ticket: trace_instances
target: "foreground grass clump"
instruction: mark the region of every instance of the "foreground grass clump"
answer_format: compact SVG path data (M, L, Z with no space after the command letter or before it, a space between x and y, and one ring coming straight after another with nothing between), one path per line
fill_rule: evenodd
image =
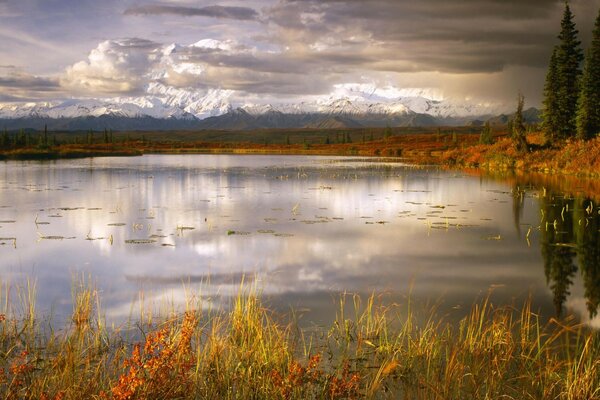
M124 332L106 330L99 317L97 294L93 291L79 286L74 292L74 311L70 326L60 333L44 328L34 317L33 298L22 295L24 314L16 319L7 303L0 317L0 397L5 398L78 399L82 398L113 399L183 398L324 399L385 398L428 399L482 399L505 398L528 399L600 399L600 335L572 322L553 321L543 326L527 304L519 310L507 307L496 308L486 300L474 305L470 313L458 325L441 322L432 315L428 322L418 324L414 316L404 308L376 306L373 296L364 305L358 297L343 296L334 324L329 328L305 333L291 325L277 323L273 314L263 306L259 297L251 293L240 295L229 311L205 311L189 306L187 311L159 322L140 321L138 334L131 336ZM352 318L344 313L354 306Z

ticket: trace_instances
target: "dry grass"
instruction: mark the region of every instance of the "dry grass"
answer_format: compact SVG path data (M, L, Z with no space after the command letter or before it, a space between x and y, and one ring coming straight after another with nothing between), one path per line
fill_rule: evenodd
M468 316L457 325L444 322L432 315L428 322L417 325L415 315L396 306L386 307L377 304L374 296L364 302L357 296L342 296L336 320L330 328L308 334L289 324L276 323L273 313L263 307L259 295L242 291L230 310L203 311L201 306L191 300L187 310L150 324L140 324L139 340L128 340L129 335L117 330L108 332L101 322L97 292L82 280L73 286L74 310L70 325L60 332L42 329L32 313L33 286L15 301L20 305L12 309L6 296L0 316L0 397L7 399L134 399L165 398L341 399L364 398L450 399L600 399L600 335L570 321L553 321L543 326L527 302L520 310L508 307L494 307L487 299L475 304ZM349 307L355 309L352 317L343 313ZM25 315L16 316L15 309L25 310Z
M528 140L534 150L526 154L521 154L517 152L509 138L501 138L493 145L483 145L467 146L463 148L444 152L441 158L442 164L464 167L479 167L495 170L511 169L523 171L600 177L600 137L588 141L570 140L559 143L552 147L542 147L543 138L540 133L528 135Z

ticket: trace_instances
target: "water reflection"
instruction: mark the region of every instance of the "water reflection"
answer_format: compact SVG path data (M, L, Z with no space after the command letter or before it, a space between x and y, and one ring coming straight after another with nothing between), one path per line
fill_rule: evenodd
M496 301L510 304L533 294L535 308L548 317L566 308L578 312L575 299L585 296L590 311L598 308L598 215L584 215L586 229L579 231L578 223L591 201L546 193L534 182L508 178L498 179L356 159L321 157L212 156L146 156L126 159L95 159L47 163L7 162L0 164L0 238L16 238L16 248L8 241L0 247L0 273L3 281L21 282L28 277L37 278L40 309L60 315L70 311L70 290L73 274L90 274L101 292L105 314L112 320L127 318L139 306L141 289L147 304L184 303L185 291L197 289L210 304L226 304L244 276L247 282L254 280L275 308L286 310L290 305L309 310L306 319L327 322L334 314L336 293L347 291L367 295L374 291L388 293L393 302L411 292L415 302L442 299L447 306L441 313L458 314L493 286ZM572 202L562 221L560 202ZM580 276L583 280L581 297L577 286ZM540 224L542 209L546 219Z
M554 295L554 303L559 316L568 297L576 275L579 269L583 282L587 309L591 318L595 317L598 312L600 289L600 240L599 242L600 217L592 199L579 197L573 198L551 192L547 192L540 200L543 216L541 228L541 244L542 254L544 258L545 274Z

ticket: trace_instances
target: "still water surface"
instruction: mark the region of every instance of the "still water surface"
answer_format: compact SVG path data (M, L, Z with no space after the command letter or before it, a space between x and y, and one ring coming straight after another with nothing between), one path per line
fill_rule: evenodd
M336 296L342 291L361 294L384 293L394 302L409 294L414 302L443 302L442 313L459 313L493 288L495 302L519 302L531 295L535 306L547 317L566 312L575 314L592 325L600 327L600 319L594 316L600 295L599 216L594 201L523 182L472 176L462 173L419 168L372 159L298 156L153 155L131 158L102 158L48 162L5 162L0 164L0 280L16 288L28 279L36 283L38 313L62 318L71 311L71 287L75 276L90 276L100 292L103 312L109 320L118 322L136 314L141 292L146 306L184 302L186 291L201 293L212 305L226 305L239 290L240 280L254 281L274 309L299 309L307 322L326 323L334 316Z

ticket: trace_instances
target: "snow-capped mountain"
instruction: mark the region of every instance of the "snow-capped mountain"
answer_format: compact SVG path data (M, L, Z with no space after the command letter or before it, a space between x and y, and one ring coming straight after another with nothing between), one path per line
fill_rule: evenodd
M207 127L215 129L237 129L320 126L330 126L335 117L335 125L345 124L349 126L373 126L423 124L462 124L470 120L494 116L509 112L502 104L485 104L443 99L434 92L422 89L400 90L389 88L380 89L366 85L338 85L330 96L316 96L304 101L275 104L262 104L248 103L238 100L234 91L218 89L199 90L178 88L153 81L147 86L143 95L132 97L118 97L99 99L72 99L61 101L30 103L0 103L0 117L12 127L35 127L27 121L31 121L76 120L86 120L89 125L94 118L102 119L102 123L112 125L111 121L117 119L146 120L143 130L152 125L150 120L160 121L161 129L170 129L166 121L171 121L173 126L198 128ZM123 126L130 129L141 129L133 122Z

